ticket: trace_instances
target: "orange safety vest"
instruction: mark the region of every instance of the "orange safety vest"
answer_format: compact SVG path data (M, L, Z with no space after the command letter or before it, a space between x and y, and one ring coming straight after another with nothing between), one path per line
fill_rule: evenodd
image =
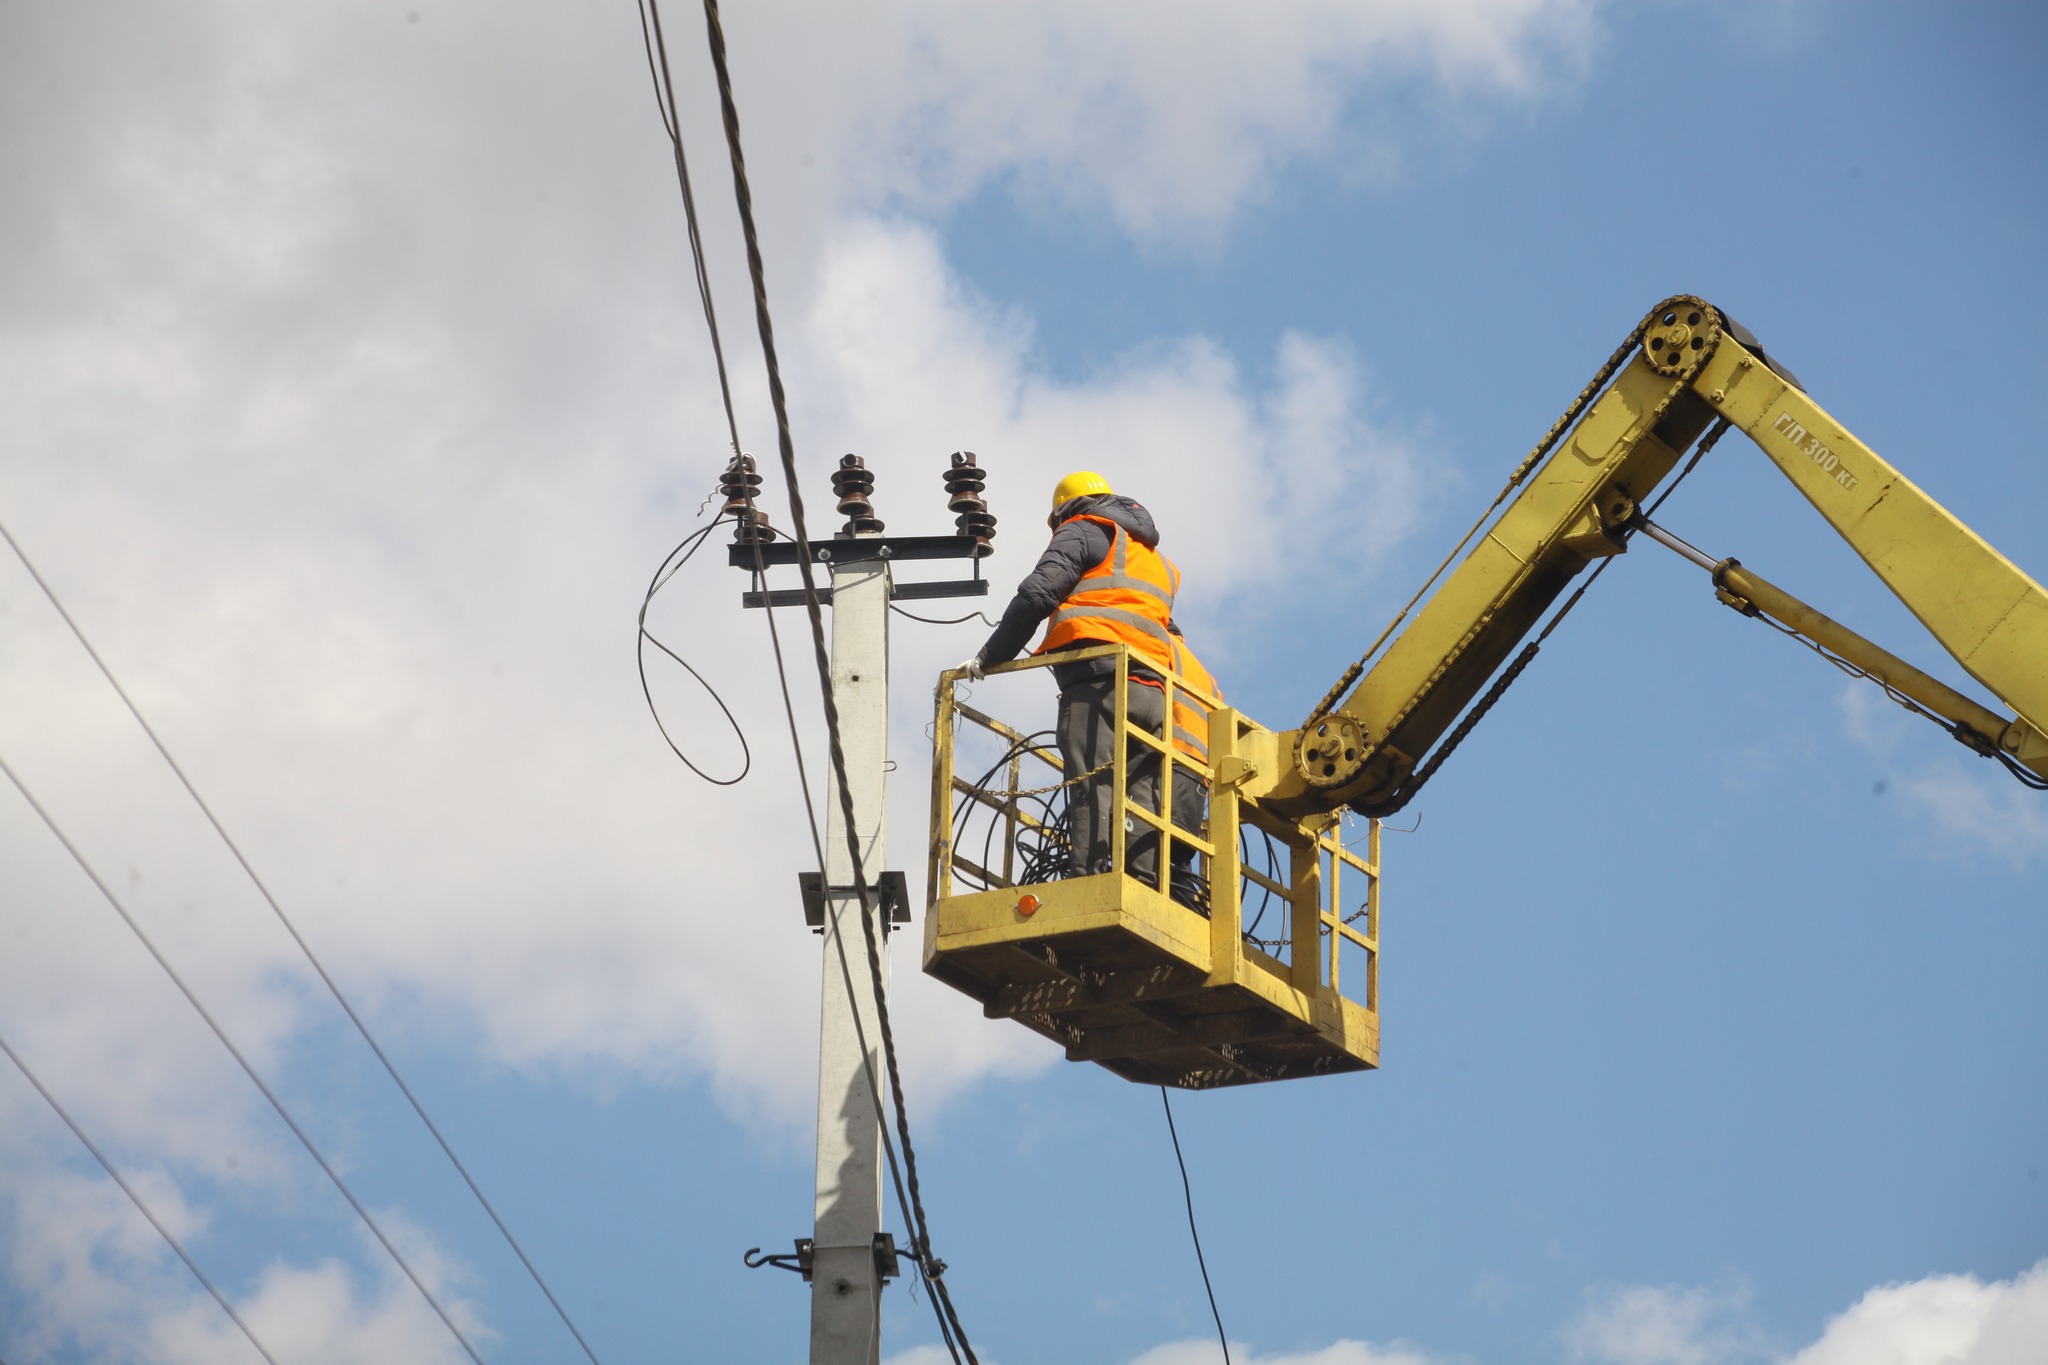
M1173 742L1176 748L1206 765L1208 758L1209 711L1207 701L1192 696L1176 688L1173 695ZM1176 635L1173 640L1175 672L1180 678L1220 704L1223 700L1220 687L1181 638Z
M1033 654L1042 654L1088 642L1120 642L1162 672L1174 670L1174 638L1166 628L1180 581L1179 569L1157 551L1135 540L1122 526L1107 517L1080 514L1112 530L1115 540L1101 563L1085 573L1067 598L1050 616L1045 637Z

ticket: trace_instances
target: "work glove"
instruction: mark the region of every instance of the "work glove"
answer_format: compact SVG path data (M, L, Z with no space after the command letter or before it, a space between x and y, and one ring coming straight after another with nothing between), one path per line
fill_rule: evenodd
M984 667L981 656L977 653L957 667L955 671L963 674L966 679L978 681L984 679Z

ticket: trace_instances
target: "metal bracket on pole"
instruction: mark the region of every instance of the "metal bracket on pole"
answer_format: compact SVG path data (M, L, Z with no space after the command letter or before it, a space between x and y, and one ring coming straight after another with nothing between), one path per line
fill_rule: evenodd
M966 596L987 596L989 591L988 580L976 578L967 580L947 580L892 585L890 600L926 600ZM765 592L750 590L743 593L742 602L746 608L775 607L797 607L805 605L803 589L778 589ZM830 586L820 586L816 591L821 605L831 606L834 592Z
M889 600L919 600L988 595L990 585L979 574L979 560L992 551L987 544L966 536L865 536L811 544L814 563L843 566L870 562L972 558L974 575L971 579L890 584ZM799 561L799 546L788 540L765 544L734 544L728 547L730 566L752 571L758 567L793 566ZM753 590L743 593L742 604L746 608L803 606L806 600L801 589ZM833 587L820 584L816 593L822 605L832 605Z
M743 1254L743 1262L749 1268L760 1268L770 1266L799 1273L805 1282L809 1282L813 1277L815 1243L811 1238L796 1238L794 1242L795 1249L794 1253L771 1254L763 1255L760 1248L751 1248Z
M873 1251L878 1275L885 1281L901 1276L900 1254L892 1234L884 1231L875 1233L873 1240Z
M910 923L909 902L905 874L900 871L883 871L871 887L884 911L884 926ZM825 917L825 901L828 894L820 874L814 871L800 871L798 875L806 924L816 933L822 934ZM833 897L857 898L857 888L851 885L835 886L828 889Z

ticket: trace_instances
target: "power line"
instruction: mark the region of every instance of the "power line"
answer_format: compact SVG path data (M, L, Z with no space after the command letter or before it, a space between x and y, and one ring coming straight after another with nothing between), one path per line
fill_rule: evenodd
M675 170L684 207L695 280L712 347L732 450L737 459L743 454L702 242L693 190L658 9L653 0L636 0L646 57L665 131L672 146ZM766 594L765 559L758 539L753 541L755 587L764 591L763 607L806 814L815 844L823 845L817 834L815 806L810 789L773 606ZM747 515L752 518L753 506L750 494L746 499Z
M962 624L978 618L992 629L997 626L998 622L990 620L984 613L977 611L955 618L931 618L918 615L892 603L889 609L914 621L926 624L941 625Z
M636 648L636 661L644 697L650 713L665 741L678 758L699 777L715 786L732 786L743 780L751 770L751 750L744 731L716 689L682 656L646 629L646 618L655 595L694 554L711 532L727 519L721 517L692 533L663 560L648 588L639 612ZM720 709L742 746L744 762L739 774L729 779L710 776L686 755L668 732L652 697L645 667L644 647L649 642L683 668L704 688Z
M688 223L694 272L711 338L733 450L738 454L741 447L706 265L657 0L638 0L644 45L665 131L670 139ZM975 1361L940 1278L946 1266L931 1251L918 1194L899 1082L894 1093L910 1176L909 1190L886 1124L879 1131L900 1208L913 1217L913 1264L926 1286L948 1353L958 1362L962 1348ZM764 605L806 818L820 873L824 877L825 857L774 615L764 592ZM724 64L724 48L714 5L707 8L707 22L742 207L742 218L749 237L750 264L758 267L759 255L737 139L737 121ZM854 867L870 961L893 1083L898 1080L880 973L872 909L858 848L854 848ZM765 335L772 393L776 394L779 429L800 543L807 549L800 498L796 493L790 442L770 328ZM865 1075L879 1115L882 1107L881 1088L872 1068L865 1028L857 1009L852 1016ZM821 674L837 770L843 780L844 759L837 746L836 708L832 705L828 667ZM815 645L822 650L822 629L815 588L807 562L803 568ZM832 938L849 996L853 994L851 971L842 937ZM755 586L766 588L764 559L758 538L753 541ZM764 287L756 270L757 319L766 325Z
M1191 1186L1175 1128L1168 1091L1162 1086L1160 1092L1172 1142L1183 1185L1191 1237L1222 1348L1225 1365L1231 1365L1228 1341L1220 1317L1199 1239L1191 1190Z
M567 1311L409 1085L400 1074L392 1060L154 728L145 717L61 601L5 525L0 523L0 538L3 537L192 799L377 1059L593 1365L602 1364ZM140 937L141 931L116 900L115 907ZM74 848L73 855L98 885L100 882ZM32 805L37 805L17 778L15 784ZM44 818L61 840L64 837L45 813ZM101 889L113 901L111 893L101 884ZM143 938L153 955L157 950ZM66 839L66 848L72 847ZM165 971L171 971L165 962ZM195 1008L200 1008L193 998ZM228 1043L222 1034L223 1043ZM256 1079L252 1070L251 1079ZM41 807L36 807L40 815ZM452 1322L449 1325L454 1330Z
M930 1251L928 1225L922 1201L879 952L879 936L873 898L865 874L843 748L809 540L797 481L793 442L765 284L765 272L754 217L717 0L704 0L707 34L716 77L755 302L755 313L777 427L778 447L799 555L798 560L826 721L829 754L838 790L876 1003L877 1016L907 1178L916 1247L935 1301L942 1306L944 1319L971 1365L976 1360L942 1277L942 1267Z
M4 1038L0 1036L0 1048L87 1150L154 1228L269 1365L279 1365L276 1359L219 1288L95 1143Z
M176 986L384 1248L476 1364L485 1365L480 1355L337 1171L136 920L5 759L0 757L1 770Z

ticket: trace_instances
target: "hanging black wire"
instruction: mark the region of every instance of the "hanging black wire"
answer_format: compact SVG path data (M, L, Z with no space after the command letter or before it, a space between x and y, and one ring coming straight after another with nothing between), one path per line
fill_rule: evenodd
M992 629L999 624L987 617L984 613L977 611L955 618L931 618L918 615L892 603L889 610L920 623L938 625L950 625L961 624L978 619Z
M965 785L976 795L962 794L953 814L953 849L970 848L970 830L977 819L981 821L981 857L978 867L998 879L991 881L964 864L954 870L962 885L974 891L1002 885L1034 885L1076 876L1071 831L1072 802L1086 790L1083 781L1067 779L1051 785L1019 789L996 785L999 774L1021 756L1037 755L1056 771L1063 771L1059 757L1042 742L1055 732L1042 730L1012 742L978 779ZM1169 894L1175 901L1208 918L1211 908L1209 879L1190 861L1173 864L1169 870ZM999 833L1008 830L1014 805L1016 828L1009 841L1016 858L1014 881L1003 881L994 871Z
M1258 938L1257 932L1273 899L1273 893L1265 885L1251 882L1248 877L1241 880L1241 888L1257 885L1261 895L1260 905L1250 925L1244 928L1243 936L1258 946L1275 952L1286 949L1290 942L1284 938L1269 940ZM1275 839L1264 829L1240 825L1240 862L1250 862L1245 856L1244 841L1248 829L1259 836L1263 852L1267 879L1277 884L1282 882ZM1245 895L1241 889L1241 900Z
M1044 742L1055 734L1052 730L1042 730L1012 742L971 787L997 803L1015 803L1020 816L1014 846L1019 860L1015 885L1029 885L1059 880L1072 875L1072 853L1069 832L1071 783L1018 791L995 785L999 774L1017 759L1037 754L1056 771L1062 771L1057 755ZM953 848L968 848L971 824L979 817L984 823L980 868L992 871L997 832L1007 825L1007 814L964 795L955 810ZM963 885L978 891L1003 883L988 881L964 867L957 872Z
M1191 1237L1222 1349L1225 1365L1230 1365L1230 1355L1227 1337L1220 1316L1199 1238L1190 1182L1174 1123L1168 1090L1162 1086L1160 1092L1183 1185Z
M667 745L691 771L713 785L732 786L743 780L751 770L751 750L744 731L716 689L682 656L647 630L646 619L656 594L690 559L714 529L734 519L721 516L694 532L665 557L649 585L638 614L636 649L636 663L646 705ZM743 748L743 765L738 775L728 778L714 777L698 766L677 744L664 723L651 693L644 651L649 642L684 669L702 686L719 708Z

